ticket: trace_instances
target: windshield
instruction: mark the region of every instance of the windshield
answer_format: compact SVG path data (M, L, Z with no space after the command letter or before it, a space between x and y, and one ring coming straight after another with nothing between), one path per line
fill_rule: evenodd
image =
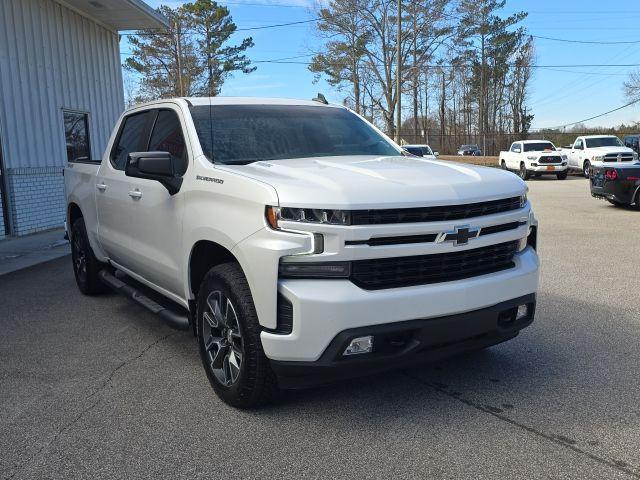
M461 149L466 149L464 150L471 149L477 149L479 148L475 145L463 145L462 144Z
M191 109L196 130L204 153L210 159L221 164L246 164L261 160L271 160L348 155L370 155L393 156L401 154L391 144L368 124L350 111L342 108L289 105L217 105L212 107L206 106L196 106Z
M550 142L538 142L536 143L524 143L524 152L550 151L555 151L554 145Z
M586 139L586 145L588 148L605 147L607 146L620 147L624 146L620 140L616 137L600 137L594 138Z

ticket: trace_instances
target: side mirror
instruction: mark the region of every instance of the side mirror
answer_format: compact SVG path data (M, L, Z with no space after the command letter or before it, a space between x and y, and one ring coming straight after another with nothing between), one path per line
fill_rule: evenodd
M517 153L521 153L521 149L519 148L514 148L514 152Z
M154 151L152 152L133 152L129 154L125 169L125 175L130 177L147 179L157 181L163 185L168 191L170 195L176 194L180 189L182 182L182 177L176 174L177 168L176 163L169 152Z
M439 157L439 155L440 155L438 151L434 151L433 154L435 157Z

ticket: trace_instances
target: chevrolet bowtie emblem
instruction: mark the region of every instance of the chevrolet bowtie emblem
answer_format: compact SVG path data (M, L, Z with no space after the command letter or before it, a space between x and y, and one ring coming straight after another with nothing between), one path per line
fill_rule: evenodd
M462 226L456 226L453 231L439 233L436 239L436 243L453 242L454 246L459 246L468 244L469 240L478 237L480 233L480 229L478 228L471 229L468 225Z

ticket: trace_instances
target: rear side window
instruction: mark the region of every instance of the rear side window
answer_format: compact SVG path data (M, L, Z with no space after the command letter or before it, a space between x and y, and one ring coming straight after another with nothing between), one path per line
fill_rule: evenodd
M117 140L111 154L111 161L114 168L124 171L128 155L133 152L143 151L147 148L144 144L146 127L148 118L150 111L147 111L129 116L125 118Z
M186 145L179 118L176 112L172 110L160 110L158 114L153 130L150 141L148 151L163 151L168 152L176 159L180 160L182 164L179 174L184 174L188 166Z

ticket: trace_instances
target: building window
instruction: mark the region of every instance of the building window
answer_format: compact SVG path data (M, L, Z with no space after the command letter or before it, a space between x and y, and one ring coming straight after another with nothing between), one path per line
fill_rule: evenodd
M88 115L87 113L78 112L63 110L66 146L67 160L73 162L91 161Z

